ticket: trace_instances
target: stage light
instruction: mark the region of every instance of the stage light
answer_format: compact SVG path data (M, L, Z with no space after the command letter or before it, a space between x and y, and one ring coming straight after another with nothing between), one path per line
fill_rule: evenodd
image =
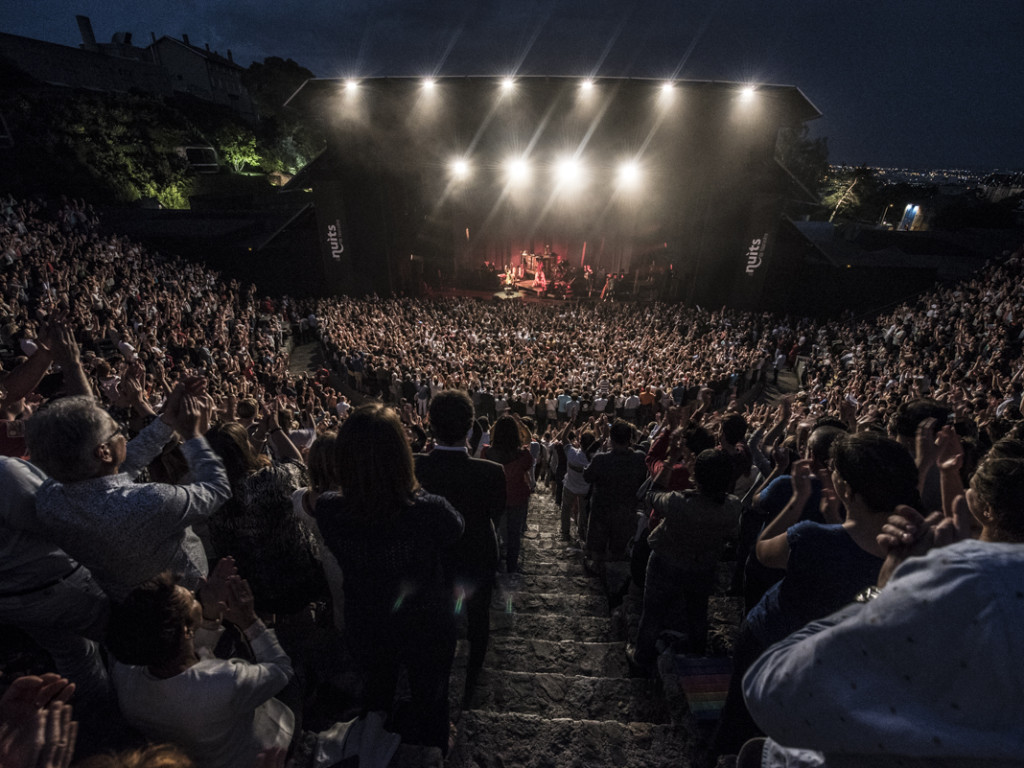
M433 89L436 85L436 81L432 78L425 78L422 82L423 88L428 91Z
M509 182L513 184L521 184L527 182L530 176L530 166L528 162L525 158L519 157L509 159L506 164L507 173Z
M346 79L345 85L346 89L350 91L357 89L359 84L357 80L352 78Z
M591 91L594 86L594 81L588 78L583 80L580 84L581 89L585 92Z
M461 158L457 158L451 164L451 171L453 176L458 179L464 179L468 177L470 173L470 166L467 160Z
M641 172L639 164L635 161L626 161L621 164L618 169L618 181L621 186L628 187L634 187L639 183Z
M582 177L582 165L575 157L567 156L558 160L555 167L559 183L572 183L579 182Z
M514 88L515 82L512 77L504 77L501 82L501 86L502 90L506 91L510 91Z

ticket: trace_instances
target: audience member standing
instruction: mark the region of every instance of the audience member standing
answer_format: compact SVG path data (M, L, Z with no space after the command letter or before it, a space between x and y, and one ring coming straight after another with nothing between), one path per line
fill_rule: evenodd
M457 603L467 612L469 649L464 705L470 707L473 690L484 662L489 637L489 611L499 556L496 527L505 508L505 475L502 466L494 462L470 457L465 442L473 421L473 404L463 391L445 390L434 396L430 403L429 414L435 445L431 453L415 455L416 476L425 490L448 500L463 517L465 524L464 534L455 544L451 559L451 574Z
M336 475L341 492L321 495L314 512L324 541L335 555L344 575L345 605L344 635L354 658L367 679L363 699L365 709L392 711L401 666L407 671L415 716L403 735L407 742L436 746L447 753L449 736L448 683L457 638L450 592L445 576L446 558L465 527L461 515L443 498L425 493L416 481L412 453L399 417L381 404L369 404L356 409L340 428L335 445Z
M180 384L170 396L165 412L129 443L120 426L88 395L59 399L35 414L28 423L26 437L33 461L50 476L37 493L37 513L55 542L89 570L112 599L121 599L133 588L166 569L183 574L183 583L195 588L206 575L208 567L204 548L190 525L207 519L232 493L222 463L200 432L200 405L197 397L202 379ZM185 485L133 482L142 469L158 456L176 429L185 440L181 447L193 479Z

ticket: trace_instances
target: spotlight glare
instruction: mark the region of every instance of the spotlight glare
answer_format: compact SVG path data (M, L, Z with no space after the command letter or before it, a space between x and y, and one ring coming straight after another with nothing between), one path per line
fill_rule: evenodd
M667 81L661 85L661 89L663 93L667 94L672 92L674 85L671 81Z
M588 78L583 80L580 85L581 89L584 91L589 91L593 88L594 84L593 80Z
M741 96L744 101L750 101L754 96L755 92L755 88L752 84L744 87L741 91Z
M346 79L345 85L346 89L351 91L357 89L359 84L357 80L353 78Z
M571 156L567 156L560 159L556 164L556 170L559 182L574 182L579 181L582 174L582 170L581 165L577 159Z
M515 83L512 77L504 77L501 82L501 86L504 91L508 91L514 88Z
M431 90L435 87L436 81L432 78L425 78L422 83L424 90Z
M509 181L514 184L523 183L529 178L530 172L529 164L525 158L520 157L509 159L506 164Z
M632 187L638 184L640 177L640 169L639 164L635 161L626 161L621 164L618 170L618 179L620 184L628 187Z
M468 177L470 170L469 162L464 159L460 158L453 161L451 165L452 174L455 178L462 179Z

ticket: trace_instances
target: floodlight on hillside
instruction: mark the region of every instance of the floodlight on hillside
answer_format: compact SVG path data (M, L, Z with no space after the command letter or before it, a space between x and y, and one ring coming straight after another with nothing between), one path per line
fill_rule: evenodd
M437 82L432 78L423 78L422 87L427 91L433 90Z
M515 80L511 77L506 77L501 80L501 88L504 92L508 92L512 90L515 85Z
M740 94L741 99L746 102L750 101L754 98L756 91L755 86L751 85L747 85L741 89Z
M594 86L594 82L591 78L587 78L580 82L580 87L583 92L588 92L592 90Z
M346 90L350 91L354 91L358 88L359 84L358 79L350 78L345 81L345 86Z
M666 95L671 94L674 88L674 83L670 81L667 81L662 84L661 89L662 93Z

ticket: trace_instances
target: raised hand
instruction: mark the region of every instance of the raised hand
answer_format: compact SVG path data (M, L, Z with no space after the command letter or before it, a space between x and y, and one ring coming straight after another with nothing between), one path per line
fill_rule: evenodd
M204 618L212 620L218 620L222 618L227 608L230 588L229 584L231 577L237 577L237 569L234 557L226 556L220 559L207 578L201 584L197 592L202 605Z
M254 608L254 597L250 586L246 580L242 579L236 575L228 578L228 600L223 614L224 618L244 630L251 626L257 619Z
M935 464L941 470L947 471L951 470L959 472L963 464L964 455L962 446L959 437L951 425L947 425L940 429L935 439Z
M957 525L953 519L943 517L942 512L936 511L925 517L909 505L898 505L876 538L878 544L886 549L888 553L879 574L878 586L883 587L900 564L909 557L921 556L932 548L946 546L960 539Z
M58 675L49 673L41 676L25 676L14 680L0 700L0 765L16 768L67 768L73 754L78 724L72 720L72 707L66 702L74 694L75 686Z

